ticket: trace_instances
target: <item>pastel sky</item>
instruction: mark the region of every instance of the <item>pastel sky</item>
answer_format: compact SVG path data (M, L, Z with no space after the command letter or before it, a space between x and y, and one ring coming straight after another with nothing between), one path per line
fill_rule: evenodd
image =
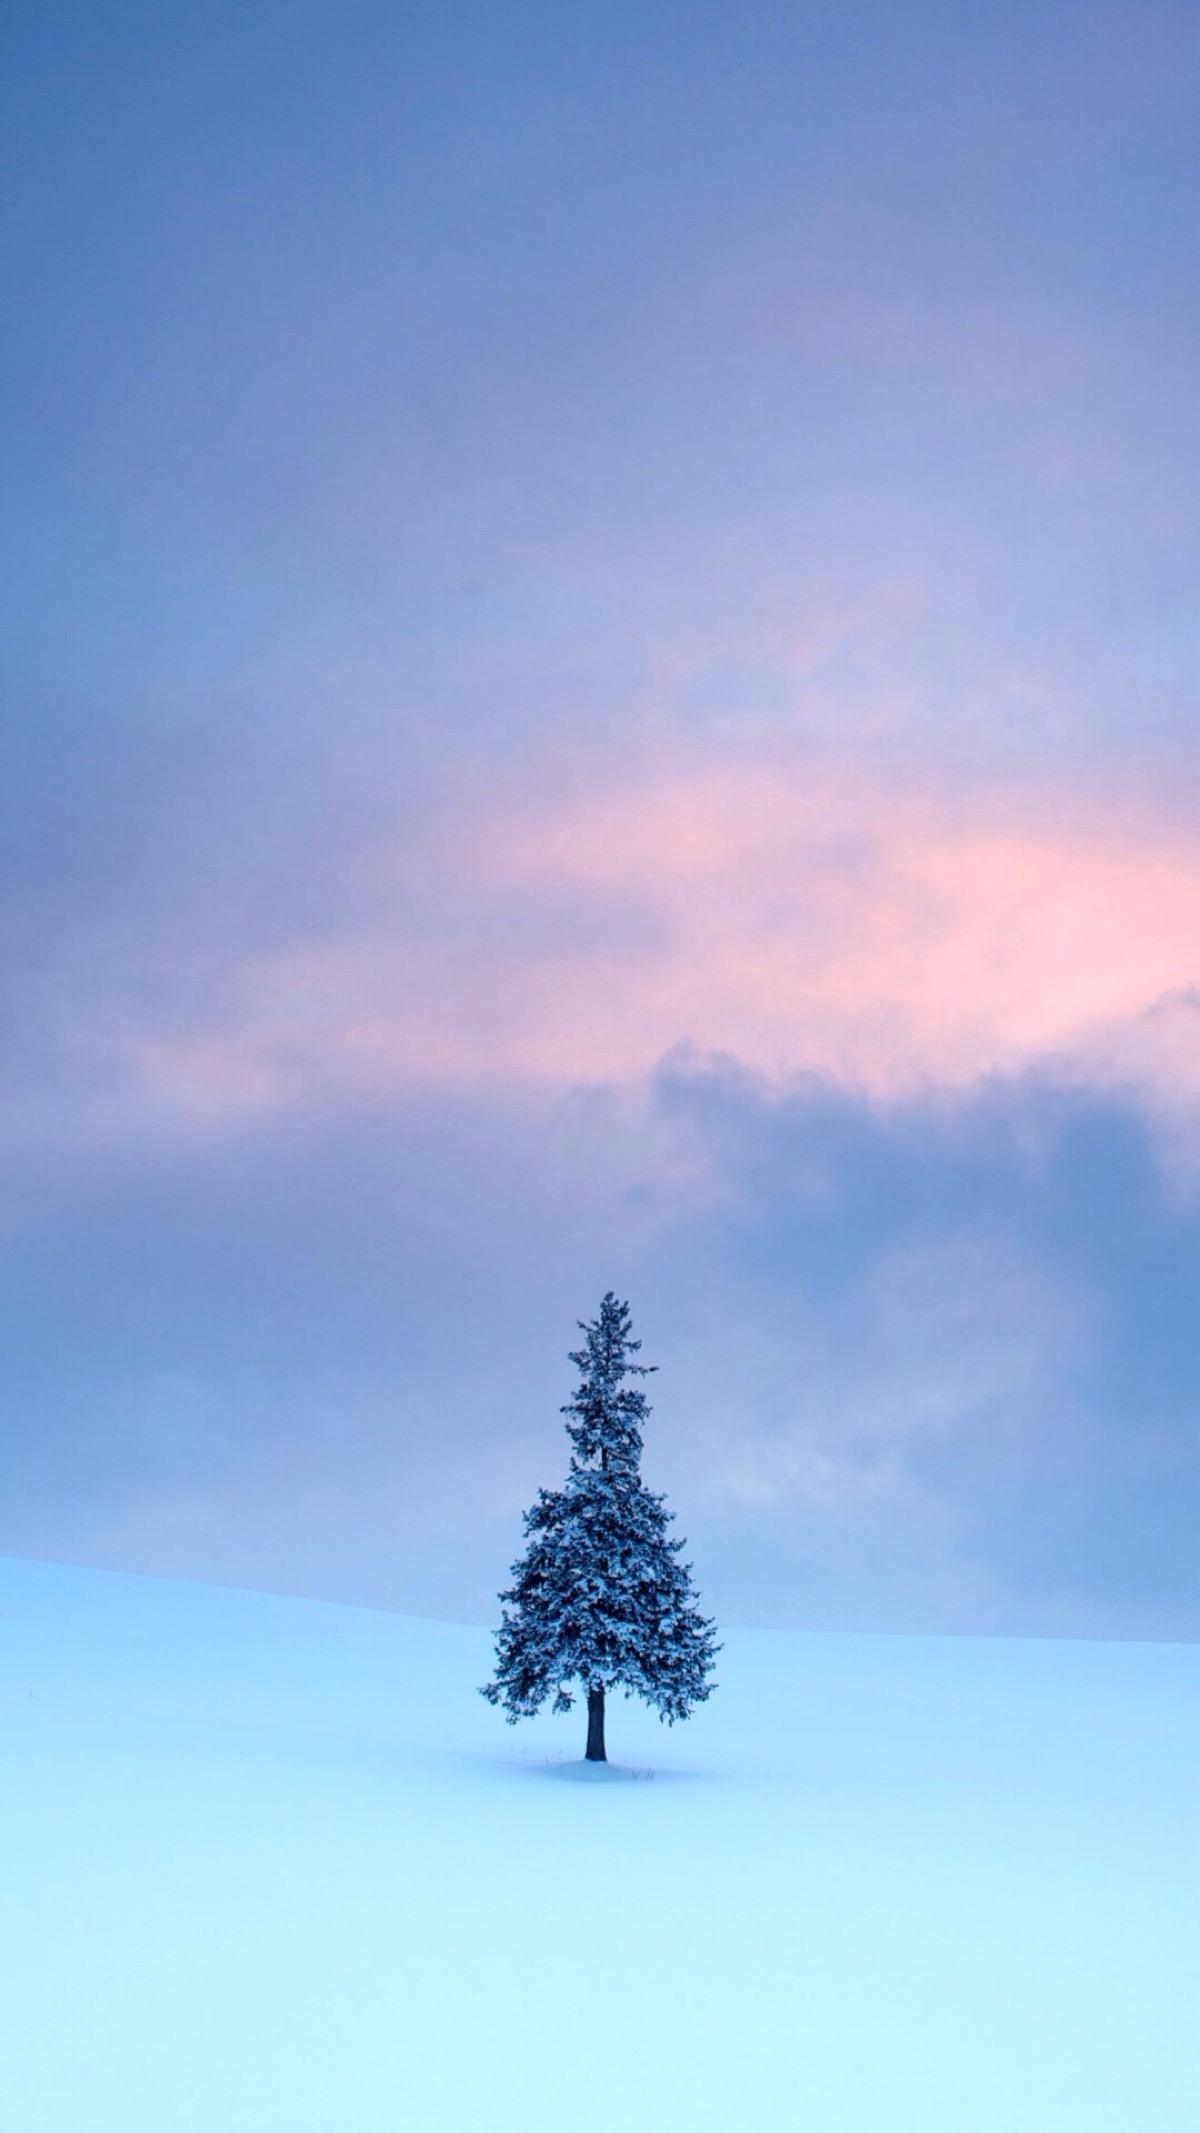
M677 1505L706 1598L730 1621L1171 1638L1200 1628L1200 423L1200 16L1188 0L548 6L13 0L0 65L5 183L4 763L0 786L4 1339L0 1352L0 1549L487 1619L535 1486L560 1474L573 1326L609 1286L628 1296L659 1376L646 1471Z

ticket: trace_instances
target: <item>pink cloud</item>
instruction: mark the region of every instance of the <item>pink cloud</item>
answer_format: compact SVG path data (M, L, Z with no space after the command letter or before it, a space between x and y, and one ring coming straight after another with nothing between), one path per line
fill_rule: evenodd
M497 870L564 892L639 898L660 918L664 941L656 956L630 962L599 1013L587 972L555 967L524 1025L558 1054L574 1032L600 1046L610 1067L643 1065L680 1037L734 1053L772 1071L814 1068L887 1092L920 1079L960 1081L1079 1043L1101 1025L1142 1015L1163 994L1192 982L1200 940L1200 844L1156 821L1127 828L1118 811L1073 822L1052 794L993 816L920 796L883 794L846 769L786 770L706 771L639 793L598 795L545 818L501 829Z
M410 1082L636 1080L680 1042L728 1053L773 1076L813 1070L886 1098L926 1084L957 1085L1050 1056L1091 1079L1122 1078L1174 1097L1200 1089L1191 1044L1153 1018L1154 1004L1193 985L1200 953L1200 842L1160 809L1137 812L1115 798L1071 806L1050 789L995 802L930 790L887 791L845 761L803 759L781 746L774 761L637 767L602 784L594 772L557 797L502 795L429 838L422 923L386 890L354 932L309 940L234 972L216 1015L167 1027L128 1017L106 1033L106 1048L147 1103L205 1130L347 1088L383 1089Z

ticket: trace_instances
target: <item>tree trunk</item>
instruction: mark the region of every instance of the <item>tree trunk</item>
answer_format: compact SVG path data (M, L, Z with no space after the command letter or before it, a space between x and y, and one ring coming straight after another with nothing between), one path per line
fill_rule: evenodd
M602 1762L607 1760L606 1755L604 1732L605 1694L603 1687L588 1689L588 1726L586 1760Z

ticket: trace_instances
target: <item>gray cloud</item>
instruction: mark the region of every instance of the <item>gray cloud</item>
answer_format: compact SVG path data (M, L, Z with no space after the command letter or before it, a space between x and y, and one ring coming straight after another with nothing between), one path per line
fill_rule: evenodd
M563 1458L557 1417L573 1320L610 1281L628 1291L660 1374L650 1464L680 1506L709 1591L730 1614L793 1622L1134 1635L1195 1633L1198 1598L1192 1533L1200 1466L1194 1411L1200 1346L1191 1299L1198 1213L1170 1190L1137 1112L1034 1079L882 1111L814 1083L780 1094L731 1065L668 1061L645 1100L587 1091L565 1101L414 1098L374 1112L316 1114L205 1148L28 1161L7 1231L13 1330L5 1351L6 1479L0 1545L471 1615L483 1613L517 1537L520 1506Z

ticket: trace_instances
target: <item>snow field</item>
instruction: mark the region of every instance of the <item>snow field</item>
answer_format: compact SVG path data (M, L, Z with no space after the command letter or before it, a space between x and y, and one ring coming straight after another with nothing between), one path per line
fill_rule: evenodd
M1197 1956L1197 1653L1186 1647L725 1633L717 1695L672 1732L635 1704L611 1700L608 1771L582 1768L583 1711L509 1728L474 1692L491 1660L486 1632L346 1608L41 1565L0 1562L0 1809L8 1839L3 1910L9 1969L0 2003L0 2125L9 2133L590 2133L684 2128L752 2133L1191 2133L1200 2121Z

